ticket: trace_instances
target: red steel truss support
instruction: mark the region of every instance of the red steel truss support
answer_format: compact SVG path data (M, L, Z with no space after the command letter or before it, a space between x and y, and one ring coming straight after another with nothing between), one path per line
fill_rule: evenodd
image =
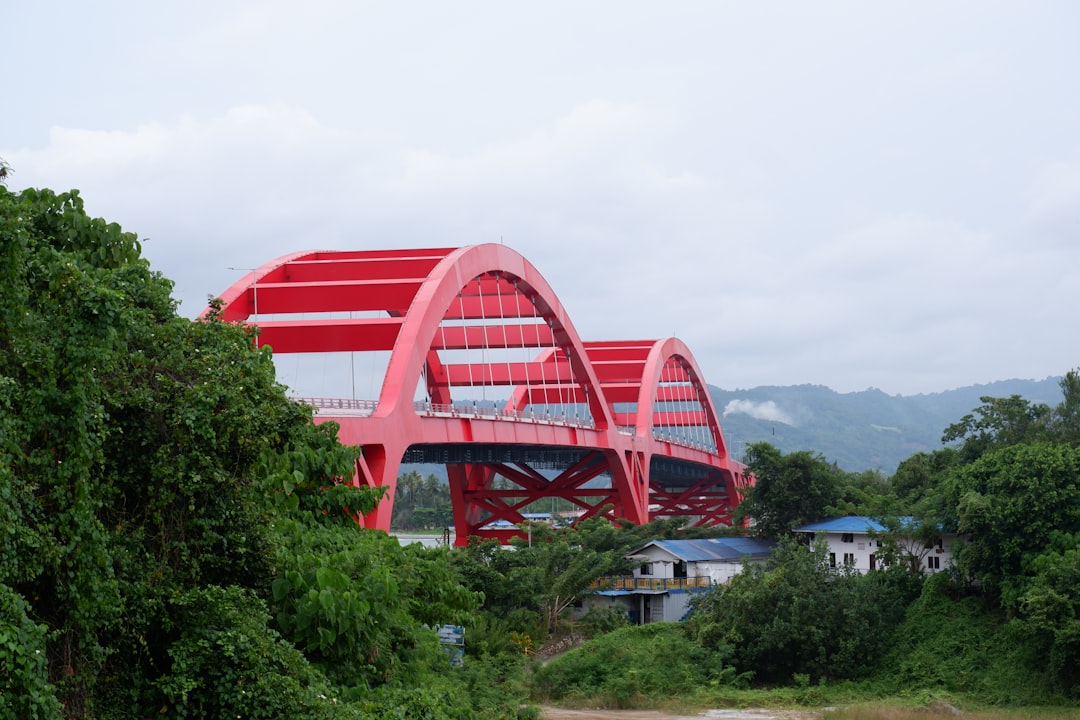
M582 342L550 285L524 257L502 245L489 244L457 248L362 251L309 251L283 256L245 275L221 295L218 316L223 321L255 323L259 329L257 342L276 353L390 352L378 396L365 403L366 412L319 409L315 421L336 421L342 441L362 448L353 483L386 488L384 499L363 525L388 531L398 475L404 454L428 447L478 449L447 465L459 544L474 534L508 540L529 505L544 498L562 498L580 509L580 517L604 516L642 523L657 515L684 515L699 525L729 522L740 488L750 481L741 465L730 458L704 378L688 348L679 339ZM467 413L454 403L473 387L509 398L502 410ZM540 451L578 458L557 468L527 460Z

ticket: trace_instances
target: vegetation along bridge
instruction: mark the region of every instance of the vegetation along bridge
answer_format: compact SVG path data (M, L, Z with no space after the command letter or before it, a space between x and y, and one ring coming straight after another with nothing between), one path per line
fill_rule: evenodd
M276 363L288 355L344 354L353 373L357 354L381 356L379 391L356 399L355 378L333 398L302 398L315 407L317 422L335 421L342 441L362 448L354 482L387 488L384 499L363 524L389 531L397 477L403 463L445 463L453 501L457 543L476 535L508 541L529 505L547 498L562 498L578 509L580 518L603 516L641 523L663 516L686 516L696 525L729 524L740 486L750 481L743 466L730 457L706 383L688 347L678 339L583 342L549 284L524 257L503 245L486 244L457 248L337 252L309 251L283 256L245 274L221 296L223 320L257 324L257 342L273 348Z

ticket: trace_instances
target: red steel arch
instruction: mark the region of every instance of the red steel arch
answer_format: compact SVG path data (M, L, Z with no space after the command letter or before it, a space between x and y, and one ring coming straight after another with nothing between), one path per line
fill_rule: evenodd
M744 468L730 458L704 378L686 345L677 339L621 342L583 342L550 285L524 257L503 245L487 244L456 248L362 251L306 251L283 256L246 274L220 296L220 314L225 321L251 322L259 326L258 343L272 347L275 353L390 352L377 402L336 401L335 409L319 408L315 420L338 422L342 441L363 448L354 482L387 488L387 495L365 525L389 530L398 473L405 453L446 455L459 543L476 534L508 539L529 503L544 497L563 497L579 506L583 517L601 514L641 523L657 515L690 515L700 524L729 522L739 486L748 481ZM482 408L469 413L456 404L455 388L506 388L509 399L499 412ZM575 408L585 419L550 418L551 407ZM524 361L507 359L509 352L534 353ZM542 418L528 409L545 409ZM595 481L610 477L607 488Z

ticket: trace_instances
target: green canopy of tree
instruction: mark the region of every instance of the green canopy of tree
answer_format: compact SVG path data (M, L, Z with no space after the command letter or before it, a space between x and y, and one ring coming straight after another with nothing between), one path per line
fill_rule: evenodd
M838 500L841 471L830 464L821 456L807 451L800 451L784 455L769 443L755 443L747 447L747 468L756 477L755 485L747 489L734 515L734 523L739 524L752 517L754 534L764 537L776 537L790 533L793 528L827 517L827 510Z
M757 680L789 682L797 675L807 675L811 680L866 677L891 643L891 631L918 590L918 582L900 568L861 575L848 567L831 568L824 543L815 543L811 548L786 537L767 564L749 564L728 583L693 598L688 624L691 635L706 647L733 654L734 664L739 673L752 673Z
M135 235L85 213L80 194L0 188L0 718L118 717L377 718L399 706L436 718L462 716L476 705L450 671L429 624L466 618L478 599L458 584L446 554L402 548L381 533L361 530L352 518L374 507L378 494L336 481L352 472L357 451L339 445L334 425L314 426L309 409L288 399L276 379L269 349L253 347L251 330L215 319L193 322L177 315L170 282L149 268Z

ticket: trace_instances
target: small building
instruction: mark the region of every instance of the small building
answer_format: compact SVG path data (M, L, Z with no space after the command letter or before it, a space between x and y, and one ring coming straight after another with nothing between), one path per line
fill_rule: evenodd
M770 556L775 545L775 541L741 537L688 540L655 540L625 555L636 565L631 576L601 578L596 584L588 604L593 607L607 606L624 608L632 623L682 620L687 612L691 595L728 581L741 570L744 561L763 562Z
M867 516L849 516L796 527L795 532L805 534L809 540L821 534L828 548L830 566L836 567L850 564L856 571L863 573L883 567L883 560L891 554L910 564L915 570L927 573L937 573L952 564L955 536L945 533L937 534L928 542L916 537L914 531L910 534L891 534L881 522ZM901 527L915 529L915 520L910 517L899 517ZM888 553L888 543L893 543L895 552Z

